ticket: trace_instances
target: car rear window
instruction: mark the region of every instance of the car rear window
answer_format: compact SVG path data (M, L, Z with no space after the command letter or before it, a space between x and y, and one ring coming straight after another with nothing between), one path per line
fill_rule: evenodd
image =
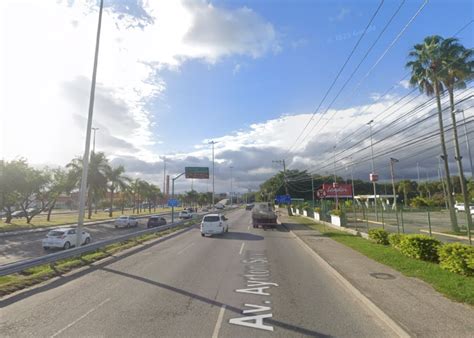
M129 217L125 216L122 216L118 219L126 219Z
M150 217L150 221L156 221L160 219L157 217Z
M218 222L220 220L219 217L220 216L205 216L203 219L204 222Z
M64 235L64 232L62 231L50 231L48 234L48 236L52 236L56 237Z

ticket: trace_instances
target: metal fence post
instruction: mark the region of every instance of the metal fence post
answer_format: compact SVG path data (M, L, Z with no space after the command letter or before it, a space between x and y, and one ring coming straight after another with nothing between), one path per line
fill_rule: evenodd
M384 206L382 203L381 207L381 211L382 223L382 228L385 229L384 222Z
M398 210L395 210L397 225L397 233L400 234L400 227L398 214Z
M403 205L400 209L401 222L402 226L402 232L404 235L405 231L404 226L403 211Z
M430 216L430 212L428 207L427 210L428 221L429 229L429 236L432 237L431 221Z

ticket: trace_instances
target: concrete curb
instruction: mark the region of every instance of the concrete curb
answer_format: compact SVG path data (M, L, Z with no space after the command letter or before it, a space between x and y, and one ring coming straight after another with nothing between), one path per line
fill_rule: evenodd
M362 232L352 229L340 226L337 226L331 223L319 220L315 220L314 218L306 216L300 215L298 215L298 216L306 218L315 222L316 223L322 224L337 230L349 233L355 236L359 236L365 239L369 239L368 234L364 232Z
M294 237L300 246L307 251L312 257L315 260L319 263L334 277L340 282L342 286L367 308L399 337L411 337L409 333L393 320L374 303L356 288L333 267L318 254L291 230L289 229L282 222L282 224Z
M469 240L467 236L462 236L449 234L433 231L430 232L433 234L454 238L467 241ZM427 233L429 233L429 230L427 230L421 229L420 232Z

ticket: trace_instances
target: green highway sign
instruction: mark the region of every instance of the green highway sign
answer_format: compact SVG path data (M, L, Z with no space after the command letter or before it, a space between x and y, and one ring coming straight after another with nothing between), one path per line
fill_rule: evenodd
M185 167L185 178L200 179L209 179L209 168L207 167Z

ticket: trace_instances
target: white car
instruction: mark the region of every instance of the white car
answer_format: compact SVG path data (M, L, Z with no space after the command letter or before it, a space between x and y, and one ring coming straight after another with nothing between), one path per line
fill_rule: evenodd
M224 232L228 232L228 228L227 219L224 215L218 214L208 214L203 217L200 228L202 236L208 235L219 234L223 234Z
M190 212L185 210L180 212L178 218L181 219L191 219L193 216L194 215Z
M460 211L465 211L465 208L464 203L456 202L454 206L455 210L459 212Z
M42 241L42 247L46 250L50 248L62 248L66 250L75 245L76 241L76 228L59 228L54 230L49 231L45 238ZM82 231L81 241L82 241L81 245L85 245L91 243L91 237L89 233L85 231Z
M124 227L138 227L138 221L136 217L130 216L122 216L118 218L114 221L115 228Z

